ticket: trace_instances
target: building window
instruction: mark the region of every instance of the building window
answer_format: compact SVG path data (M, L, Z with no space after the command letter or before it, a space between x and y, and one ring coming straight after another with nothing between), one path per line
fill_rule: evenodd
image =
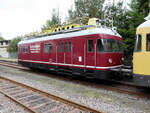
M93 40L88 40L88 52L93 52Z
M68 52L68 44L69 43L65 42L65 52Z
M47 43L45 44L44 45L44 53L50 53L52 50L52 44L51 43Z
M70 41L69 42L69 52L72 52L72 45Z
M23 46L22 50L24 54L25 53L28 53L28 46Z
M61 49L63 53L64 51L64 43L62 41L61 45Z
M141 35L137 35L136 40L134 52L140 52L141 50L141 40L142 36Z
M150 34L147 34L146 37L146 51L150 51Z

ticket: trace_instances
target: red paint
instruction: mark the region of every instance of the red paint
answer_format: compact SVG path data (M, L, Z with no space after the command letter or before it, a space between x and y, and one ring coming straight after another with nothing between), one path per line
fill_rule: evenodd
M59 39L54 40L50 40L39 42L30 43L26 44L19 45L20 51L18 55L19 60L29 60L34 61L49 62L50 64L50 65L58 65L56 64L52 64L50 63L64 63L60 65L67 64L77 65L81 65L83 66L79 68L90 68L85 66L105 67L122 65L122 61L123 53L102 52L98 53L96 50L96 40L100 38L122 40L120 37L104 34L94 34L92 35L80 36L76 37ZM53 45L51 53L44 53L44 43L49 43L49 42ZM35 45L38 44L40 45L40 52L38 53L31 53L30 49L30 45ZM87 45L88 39L92 39L93 41L93 52L88 52L88 43ZM64 52L58 52L58 42L62 43L63 41L64 45ZM28 47L28 53L23 53L21 47L25 45L29 46ZM70 41L72 45L72 52L69 52L69 43ZM65 42L67 42L68 44L68 50L66 53L65 50ZM66 67L75 67L73 66L69 65L63 65ZM107 60L112 59L112 63L107 62L109 61ZM95 69L97 70L105 70L103 69ZM75 66L77 67L79 67L80 66ZM91 68L93 69L94 69L96 68Z

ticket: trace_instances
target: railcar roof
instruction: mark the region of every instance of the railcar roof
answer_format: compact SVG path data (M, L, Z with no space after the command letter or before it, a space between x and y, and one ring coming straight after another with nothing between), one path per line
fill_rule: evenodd
M58 39L65 38L70 38L78 36L90 35L95 34L106 34L116 36L122 38L117 32L111 29L107 28L97 28L93 29L83 30L80 31L67 33L54 35L50 36L40 37L41 38L36 38L29 40L24 40L19 42L18 45L21 44L25 44L30 43L43 41L50 40Z
M137 29L150 27L150 13L148 16L144 18L146 21L138 26Z
M138 26L137 29L143 28L150 27L150 20L148 20Z

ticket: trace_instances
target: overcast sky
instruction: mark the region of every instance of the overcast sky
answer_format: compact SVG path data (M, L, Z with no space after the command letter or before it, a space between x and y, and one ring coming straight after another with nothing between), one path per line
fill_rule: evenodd
M64 20L68 13L67 12L70 7L73 6L74 0L0 0L0 32L2 36L6 39L11 39L17 36L22 35L35 31L40 30L41 26L45 24L46 20L50 19L53 8L59 8L59 12L62 19ZM109 0L107 1L111 1L113 0ZM129 0L125 0L127 1Z

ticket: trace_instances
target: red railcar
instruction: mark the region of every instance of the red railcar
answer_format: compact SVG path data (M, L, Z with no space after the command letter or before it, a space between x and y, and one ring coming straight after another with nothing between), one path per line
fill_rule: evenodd
M78 30L71 32L60 33L40 36L40 37L32 39L20 41L18 45L19 49L18 58L18 62L23 65L32 68L38 68L55 71L58 72L65 73L73 75L83 75L89 77L94 77L98 78L105 79L110 77L110 74L108 74L112 68L120 68L122 65L123 56L122 43L122 39L120 35L115 31L109 28L104 27L102 28L86 29L82 30Z

